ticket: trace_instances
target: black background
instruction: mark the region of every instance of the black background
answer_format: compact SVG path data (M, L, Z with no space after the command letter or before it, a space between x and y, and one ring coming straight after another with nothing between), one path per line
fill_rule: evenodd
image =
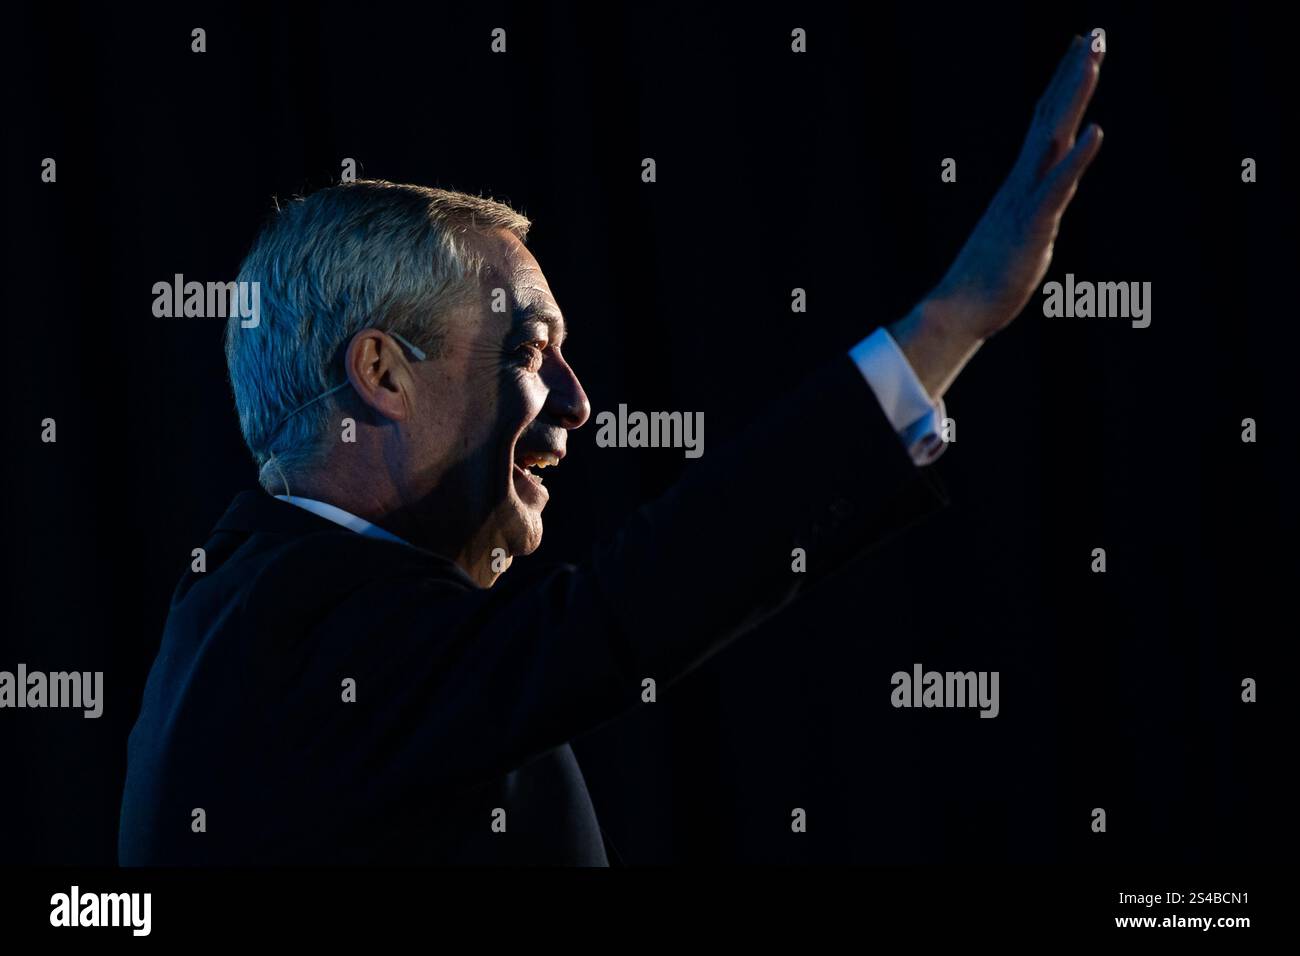
M4 669L105 671L106 710L98 721L74 711L0 711L0 862L112 864L128 734L175 582L235 492L256 484L226 383L220 319L154 319L155 281L231 279L274 198L328 185L351 156L364 176L483 192L512 202L535 221L530 240L572 329L566 350L595 408L703 410L707 452L826 356L901 315L940 278L1017 154L1034 105L1073 34L1104 26L1109 48L1091 113L1107 137L1064 222L1049 279L1153 282L1152 322L1044 319L1037 295L1018 321L984 348L946 397L959 434L938 465L954 505L724 652L653 705L575 742L601 821L628 862L1250 862L1273 854L1277 751L1267 742L1289 679L1277 652L1296 627L1276 611L1291 597L1295 422L1284 395L1295 343L1294 39L1275 15L1238 4L1197 14L1125 4L1028 4L956 11L931 4L571 7L480 3L287 8L198 5L163 12L50 5L17 9L3 30L5 152ZM540 560L569 560L689 465L678 450L597 449L594 424L574 434L565 466L554 475ZM1001 671L1001 716L891 708L889 675L917 662L929 669ZM762 481L778 496L792 461L776 446ZM1260 680L1260 703L1240 702L1245 676ZM793 287L808 289L809 313L790 314ZM808 54L789 52L794 26L808 29ZM506 56L488 50L495 26L509 31ZM942 158L958 159L958 183L940 183ZM1259 421L1259 443L1240 442L1242 418ZM1258 159L1259 183L1240 182L1244 156ZM789 832L794 806L808 810L808 833ZM1107 548L1108 573L1090 572L1092 548ZM1108 833L1091 833L1091 808L1107 809ZM190 53L192 28L206 28L208 53ZM39 181L45 156L58 160L57 184ZM57 444L39 441L44 417L57 419ZM645 156L657 159L658 182L640 181ZM865 410L843 408L843 429L855 429Z

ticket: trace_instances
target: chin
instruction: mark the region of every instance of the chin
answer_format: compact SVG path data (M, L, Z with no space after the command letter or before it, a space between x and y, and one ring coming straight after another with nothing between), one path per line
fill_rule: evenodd
M506 548L511 557L526 556L537 550L541 543L543 535L543 524L541 512L513 498L508 504L510 514L505 523L504 533L500 536L506 544Z
M541 543L543 535L543 524L542 513L549 500L549 493L536 476L512 463L510 477L497 512L499 519L496 523L498 534L493 536L504 545L509 555L513 557L528 555L537 550Z
M515 538L516 544L511 553L516 556L523 556L531 554L541 546L543 531L540 515L534 519L531 526L522 534Z

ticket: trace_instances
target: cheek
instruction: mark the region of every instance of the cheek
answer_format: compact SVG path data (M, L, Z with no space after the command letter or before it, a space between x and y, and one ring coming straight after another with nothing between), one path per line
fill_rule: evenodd
M526 417L530 421L536 418L541 412L546 403L549 392L549 388L540 376L531 376L525 387Z
M503 391L497 417L503 429L512 436L534 420L540 413L545 404L547 393L547 389L538 376L528 375L509 383Z
M420 441L425 444L423 459L431 463L441 482L458 487L462 493L477 486L488 471L499 471L500 441L496 420L498 413L496 395L480 394L472 396L447 393L442 404L432 401L423 411L426 423L421 432Z
M512 472L512 451L517 438L538 415L545 404L547 392L545 387L536 376L512 376L502 379L495 390L483 389L462 407L454 429L446 418L446 410L430 412L435 422L444 421L444 425L434 427L443 432L448 442L444 445L451 460L465 464L475 477L471 481L485 480L494 487L500 482L503 467ZM508 468L505 459L511 459Z

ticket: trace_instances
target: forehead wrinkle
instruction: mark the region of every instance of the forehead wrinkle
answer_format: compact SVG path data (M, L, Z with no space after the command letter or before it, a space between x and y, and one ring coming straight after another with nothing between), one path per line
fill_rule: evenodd
M546 285L529 284L519 281L536 275L536 270L530 268L517 271L515 275L516 282L512 291L515 303L514 316L516 328L531 321L541 322L547 325L550 336L559 344L566 335L566 324Z
M503 264L508 274L508 286L514 305L513 323L514 330L530 321L543 322L548 328L549 336L556 345L560 344L567 336L567 325L539 266L536 262L516 254L513 249L507 255Z

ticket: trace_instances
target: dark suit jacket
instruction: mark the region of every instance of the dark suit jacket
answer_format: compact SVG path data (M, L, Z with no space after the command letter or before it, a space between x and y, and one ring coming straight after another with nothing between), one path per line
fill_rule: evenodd
M257 490L239 494L206 543L207 571L185 574L177 588L130 743L118 846L121 864L332 862L434 863L495 862L604 865L608 850L569 740L639 705L646 676L664 688L737 636L784 606L809 584L948 501L937 475L915 467L851 359L839 356L730 443L689 464L683 481L639 511L581 564L540 568L522 560L489 589L478 588L452 561L413 546L362 536ZM790 570L795 547L807 549L807 573ZM355 680L356 703L341 699L346 678ZM205 811L206 833L191 829L197 807ZM505 833L491 829L495 809L505 810Z

